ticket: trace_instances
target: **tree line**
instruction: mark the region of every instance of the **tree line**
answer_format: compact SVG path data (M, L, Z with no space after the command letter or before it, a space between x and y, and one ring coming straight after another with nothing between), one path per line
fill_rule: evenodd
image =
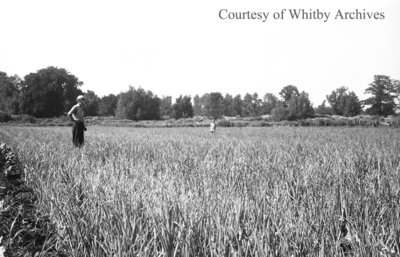
M320 105L314 108L309 99L309 94L293 85L284 86L277 96L269 92L260 97L257 93L233 96L229 94L222 95L218 91L195 96L181 95L174 102L171 96L159 97L152 92L141 88L128 87L128 90L117 95L111 94L99 98L94 91L83 92L80 88L84 83L65 69L51 66L26 75L23 79L16 75L10 76L0 70L0 111L11 115L26 114L39 118L47 118L63 116L75 104L77 95L85 94L87 101L85 108L86 116L115 116L122 119L139 120L156 120L166 118L190 118L194 116L203 116L211 118L220 118L224 116L257 117L267 115L275 120L293 120L309 118L318 115L338 115L350 117L363 114L384 116L393 115L399 106L400 82L385 75L375 75L372 81L364 91L370 96L365 100L360 100L354 92L343 86L332 91Z

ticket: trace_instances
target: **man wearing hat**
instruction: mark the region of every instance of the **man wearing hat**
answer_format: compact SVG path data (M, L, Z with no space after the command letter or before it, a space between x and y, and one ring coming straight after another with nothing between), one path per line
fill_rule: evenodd
M73 106L69 112L68 111L68 116L74 124L73 125L72 133L73 137L73 144L77 147L82 147L84 143L84 131L86 131L86 128L84 124L84 113L83 106L84 108L85 99L83 95L79 95L77 98L77 104Z

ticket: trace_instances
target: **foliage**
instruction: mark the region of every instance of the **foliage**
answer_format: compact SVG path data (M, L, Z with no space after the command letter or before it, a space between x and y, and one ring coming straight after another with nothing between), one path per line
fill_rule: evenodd
M78 80L78 78L71 74L66 70L62 68L58 68L52 66L40 70L35 73L31 73L25 76L21 92L20 112L35 116L36 117L56 117L62 115L70 109L75 104L77 96L83 92L79 88L83 83Z
M203 116L203 111L202 102L200 97L197 93L193 99L193 112L194 116Z
M100 98L96 95L94 91L92 91L88 90L85 94L85 100L86 98L85 105L85 115L88 116L98 116L99 114L99 106Z
M205 107L205 116L208 116L206 117L217 119L221 117L223 113L223 107L224 109L223 103L223 99L224 99L221 93L217 92L213 92L209 94Z
M325 116L326 115L331 115L333 114L333 110L332 107L328 106L326 106L326 100L324 100L321 105L320 105L315 109L315 113L319 115Z
M217 118L224 116L233 117L259 117L269 115L276 121L288 119L295 120L313 117L314 112L306 92L301 93L295 85L287 85L279 92L280 100L273 93L267 93L261 99L256 92L252 94L246 93L243 97L239 94L234 97L228 93L224 96L219 92L206 93L201 96L195 95L192 104L190 96L181 97L172 105L172 96L164 96L160 99L150 91L139 88L138 90L130 88L127 92L116 95L111 94L100 98L92 91L88 90L86 96L88 100L86 106L86 115L93 116L117 116L122 119L143 120L155 119L184 118L195 116L203 116ZM79 88L83 83L65 69L51 66L26 75L23 80L17 76L8 76L5 72L0 72L0 110L12 115L25 114L41 118L58 117L65 114L76 102L76 96L83 93ZM384 75L376 75L373 82L364 92L373 95L364 101L360 101L354 92L349 92L347 87L340 87L325 96L331 107L327 107L325 101L314 110L319 115L337 115L351 117L358 115L362 112L362 104L370 107L366 110L366 114L386 116L394 114L400 100L400 82Z
M262 103L261 99L258 98L258 94L257 93L253 93L253 95L251 95L247 93L244 97L243 101L242 102L242 115L248 117L256 117L262 114Z
M345 106L343 115L347 117L351 117L359 115L362 113L362 108L361 103L358 98L354 92L350 92L345 98Z
M288 111L287 118L290 120L304 119L315 116L314 115L314 110L309 99L308 94L303 91L299 94L297 95L293 95L291 99L289 100L287 110Z
M278 99L274 94L270 93L265 94L265 95L263 99L262 106L262 113L265 114L270 114L272 111L276 106L278 102Z
M287 107L288 103L292 97L300 95L299 94L299 92L296 86L292 85L287 85L289 86L285 86L279 93L279 94Z
M22 80L16 75L11 77L6 74L8 73L2 72L0 70L0 109L9 114L17 114L19 111L20 94L21 84Z
M186 118L193 117L193 109L190 96L182 96L181 94L181 96L177 98L175 103L172 108L173 108L173 114L172 114L175 119Z
M162 117L164 116L171 117L173 113L172 102L172 97L170 96L165 96L167 97L162 97L160 103L160 116Z
M234 106L234 100L231 94L226 94L224 98L222 100L222 114L225 116L237 116L235 115Z
M36 123L37 119L34 117L30 115L26 114L21 114L13 116L13 121L16 121L17 123L28 124ZM55 120L58 118L51 118Z
M228 120L218 120L217 125L219 127L233 127L235 123L235 122Z
M118 97L117 96L113 94L109 94L108 96L104 96L100 99L99 104L99 115L102 116L115 116L116 114L117 105L118 101Z
M253 98L250 93L246 93L243 99L242 104L242 115L246 117L253 116L254 116L255 112L255 109L253 103Z
M242 116L243 114L243 102L240 94L239 94L235 96L233 100L233 116Z
M369 114L385 116L395 114L395 104L394 100L396 96L396 88L395 88L397 81L393 80L388 76L382 75L375 75L374 80L365 91L366 94L371 94L372 96L365 100L364 99L364 104L371 106L365 111Z
M283 101L278 101L275 105L271 112L272 118L276 121L287 120L285 119L291 120L304 119L309 118L314 116L314 110L312 106L307 93L303 91L303 92L299 93L298 88L292 85L290 85L283 88L279 94L281 95ZM270 97L275 100L271 95Z
M128 91L124 93L120 93L118 97L117 110L117 116L118 118L134 120L153 120L160 119L160 100L156 95L155 97L151 91L146 91L142 88L137 89L130 87Z
M0 112L0 122L7 122L11 120L12 120L12 116L9 114L5 112L1 111Z
M397 104L396 109L400 109L400 80L392 80L392 82L394 86L396 97Z
M331 106L332 108L333 114L338 115L349 117L355 116L360 114L362 110L361 103L358 98L354 92L348 92L348 88L343 86L331 92L331 94L326 96L326 98Z
M272 111L271 113L273 120L277 121L286 120L287 118L288 112L286 108L285 109L285 104L282 102L278 102L275 107Z

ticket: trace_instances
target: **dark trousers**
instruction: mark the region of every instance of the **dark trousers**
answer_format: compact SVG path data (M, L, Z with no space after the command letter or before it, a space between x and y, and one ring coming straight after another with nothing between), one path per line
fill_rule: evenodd
M85 129L84 123L80 121L76 121L73 126L72 130L73 138L73 144L77 147L82 147L84 143L84 127Z

